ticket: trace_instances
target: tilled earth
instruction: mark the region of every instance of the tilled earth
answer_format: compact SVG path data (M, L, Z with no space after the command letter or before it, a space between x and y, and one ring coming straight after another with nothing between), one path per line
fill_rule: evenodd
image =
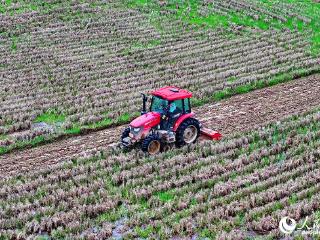
M237 132L244 132L271 122L280 120L290 115L306 111L320 105L320 75L314 75L309 77L295 80L290 82L232 97L214 104L207 104L194 110L204 126L218 130L225 136ZM0 156L0 174L6 176L34 169L38 169L79 155L88 150L99 148L104 148L108 145L116 142L119 138L124 126L107 129L101 131L71 138L34 148L15 152Z

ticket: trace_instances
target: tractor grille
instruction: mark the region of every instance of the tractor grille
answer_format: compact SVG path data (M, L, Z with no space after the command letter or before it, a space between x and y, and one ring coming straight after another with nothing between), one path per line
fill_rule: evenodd
M130 126L130 133L134 136L135 136L139 135L142 129L143 128L135 128Z

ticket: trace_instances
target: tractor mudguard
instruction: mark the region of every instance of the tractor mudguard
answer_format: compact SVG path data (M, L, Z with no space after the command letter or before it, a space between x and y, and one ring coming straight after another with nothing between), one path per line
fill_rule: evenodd
M175 123L173 129L174 133L175 132L183 121L187 119L195 116L195 113L191 112L192 113L185 114L179 117Z

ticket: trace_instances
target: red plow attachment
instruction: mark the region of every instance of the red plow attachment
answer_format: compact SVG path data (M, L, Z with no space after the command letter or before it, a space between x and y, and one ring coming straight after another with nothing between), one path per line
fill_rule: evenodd
M205 140L220 140L222 138L222 134L221 134L218 132L211 129L205 128L201 128L200 130L201 134L200 139Z

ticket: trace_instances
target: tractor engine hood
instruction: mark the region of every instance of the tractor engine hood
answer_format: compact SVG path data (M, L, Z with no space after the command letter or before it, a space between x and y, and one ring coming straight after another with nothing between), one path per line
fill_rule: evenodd
M129 125L135 128L141 127L146 128L151 128L157 126L159 123L160 125L161 118L161 114L157 112L149 112L147 113L142 115L133 120Z

